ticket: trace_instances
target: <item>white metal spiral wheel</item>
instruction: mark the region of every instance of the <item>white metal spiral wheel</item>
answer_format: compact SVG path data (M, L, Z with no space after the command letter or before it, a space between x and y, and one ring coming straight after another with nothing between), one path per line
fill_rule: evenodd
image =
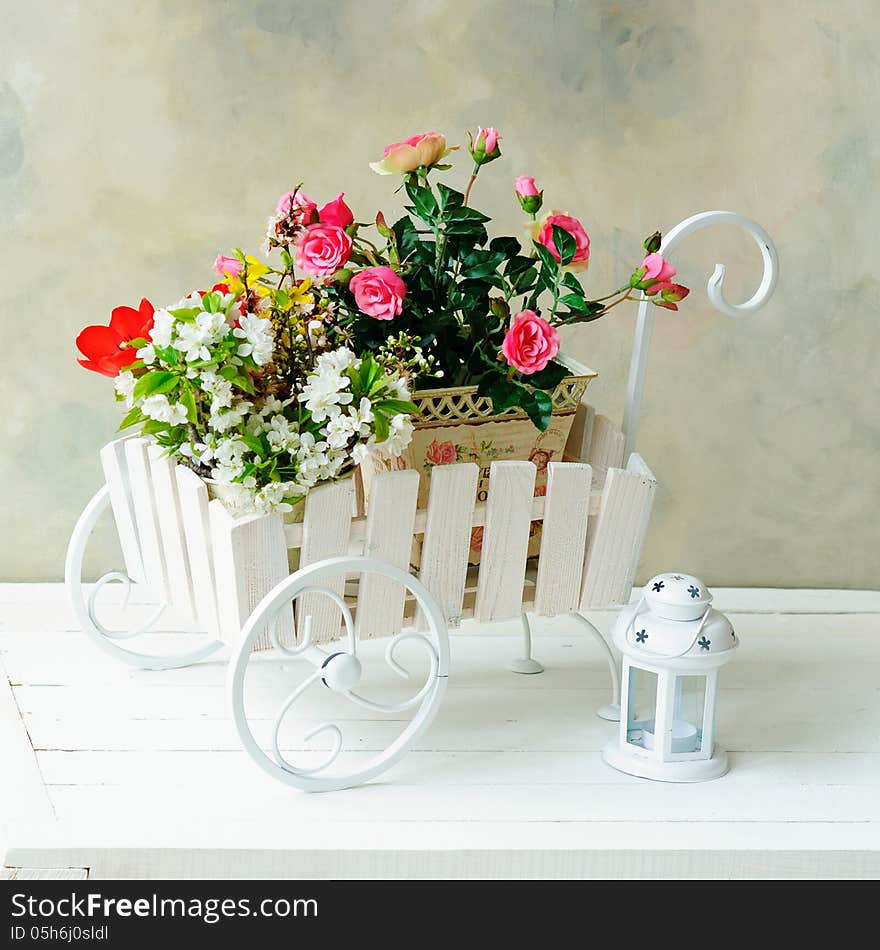
M444 695L448 679L449 649L447 626L438 605L425 587L408 572L376 559L352 556L327 559L301 569L278 584L260 603L246 622L228 672L228 690L233 716L240 740L252 760L264 771L280 782L308 791L326 791L352 787L375 778L396 763L432 722ZM387 640L385 663L397 674L407 679L408 674L394 657L399 644L415 641L428 657L428 672L422 687L402 703L380 705L357 691L363 673L351 614L344 600L334 591L321 585L332 578L354 574L377 573L398 583L412 594L428 629L423 633L408 629ZM395 739L357 768L348 771L330 770L345 745L341 728L331 721L320 725L303 737L306 742L322 733L331 736L331 748L317 765L298 765L283 754L279 732L289 710L312 686L329 689L357 705L379 713L412 712L412 717ZM288 694L275 719L269 752L255 737L245 709L245 678L255 642L267 625L275 648L285 657L304 659L312 669ZM334 601L341 611L346 630L346 639L318 646L312 643L310 625L307 620L295 646L284 646L277 636L277 618L302 594L322 594Z
M116 571L103 575L93 587L89 596L85 595L82 574L84 554L90 538L101 516L110 506L109 491L105 484L92 498L80 516L71 535L65 563L65 583L72 606L82 629L97 646L117 659L141 669L163 670L184 667L208 657L223 646L221 641L212 639L195 648L171 653L145 653L123 646L121 642L140 636L152 630L165 611L166 604L158 604L147 621L125 629L109 629L98 618L97 598L103 588L112 583L122 584L124 592L123 609L127 606L132 581L125 573Z

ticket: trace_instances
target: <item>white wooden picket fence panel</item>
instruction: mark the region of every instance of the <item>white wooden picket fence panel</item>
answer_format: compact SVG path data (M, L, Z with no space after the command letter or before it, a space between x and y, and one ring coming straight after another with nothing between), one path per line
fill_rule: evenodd
M509 619L524 610L546 616L625 602L630 594L652 508L657 483L642 459L634 453L622 469L622 436L606 418L584 405L579 409L563 462L550 463L545 496L534 497L535 467L531 462L499 461L491 465L487 501L475 505L477 466L468 462L433 469L427 509L417 510L418 473L397 471L372 476L365 516L351 479L321 486L308 494L302 523L287 524L277 515L234 516L217 500L209 500L208 486L188 469L175 466L140 437L118 440L102 450L102 462L128 573L180 613L194 617L197 626L232 643L261 598L289 574L291 561L302 567L335 555L364 554L407 568L415 539L421 540L420 580L435 597L451 627L470 615L482 621ZM360 637L392 635L400 630L411 610L401 587L378 575L340 580L335 589L356 601L355 626ZM311 615L314 642L330 641L342 632L339 608L320 594L305 594L291 614L279 616L277 632L283 643L292 643L306 616ZM536 571L527 571L527 553L531 524L544 523ZM468 566L473 528L484 529L480 565ZM256 648L270 647L268 631L262 631Z

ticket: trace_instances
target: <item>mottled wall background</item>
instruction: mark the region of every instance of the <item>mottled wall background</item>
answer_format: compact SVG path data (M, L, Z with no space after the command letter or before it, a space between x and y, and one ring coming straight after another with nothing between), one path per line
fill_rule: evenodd
M681 278L696 290L681 313L661 316L656 329L640 448L661 484L641 573L680 566L721 585L880 587L877 522L880 452L878 448L878 144L880 20L872 0L660 0L496 2L332 0L52 0L40 3L0 0L0 227L4 526L0 577L12 580L58 580L72 522L100 480L96 449L111 437L119 418L108 381L78 369L72 339L85 323L106 321L111 307L147 296L159 305L209 281L214 254L238 243L256 248L277 195L299 179L322 201L344 188L359 217L398 209L389 184L366 167L386 142L433 127L465 142L464 128L493 123L503 131L504 159L487 168L475 199L507 231L521 224L510 181L517 174L535 174L549 204L583 218L594 242L590 286L616 287L630 270L644 235L702 209L729 208L758 219L776 239L783 270L776 298L754 319L734 322L712 311L702 289L716 259L728 264L728 295L735 301L751 294L758 278L758 255L747 237L721 230L690 239L677 256ZM566 348L601 373L591 395L602 411L620 418L634 317L620 308L606 321L567 333ZM93 571L114 561L109 530L90 556ZM449 178L463 185L465 162Z

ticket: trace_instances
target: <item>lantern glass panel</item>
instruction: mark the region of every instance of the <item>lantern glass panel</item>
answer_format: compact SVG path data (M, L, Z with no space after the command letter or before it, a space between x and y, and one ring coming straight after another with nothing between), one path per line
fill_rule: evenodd
M627 732L627 743L640 748L652 748L652 744L644 742L646 735L653 737L658 684L658 674L630 665L628 683Z
M675 677L674 686L674 697L671 754L696 754L701 751L705 712L707 681L706 677L701 675L680 675Z

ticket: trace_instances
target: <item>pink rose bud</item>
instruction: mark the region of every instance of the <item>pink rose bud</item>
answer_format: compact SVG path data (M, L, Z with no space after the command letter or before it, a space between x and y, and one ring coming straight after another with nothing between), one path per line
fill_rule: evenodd
M312 276L329 276L347 263L352 250L352 240L345 230L337 225L318 223L307 227L297 236L295 244L295 260L298 267L305 273Z
M321 223L333 224L343 228L346 228L353 223L354 219L353 213L343 200L345 194L341 191L336 198L322 206L318 211L318 216Z
M502 343L502 352L509 365L524 374L530 375L545 369L549 362L558 354L560 346L560 338L557 330L535 312L531 310L524 310L517 314Z
M543 202L543 192L538 190L535 182L535 178L531 176L519 176L514 181L516 194L521 206L526 213L533 215L539 211Z
M429 167L437 163L451 151L456 150L458 146L447 147L444 135L435 131L412 136L404 141L387 145L383 151L383 159L378 162L370 163L370 167L379 174L408 174L423 166Z
M590 257L590 240L579 219L563 214L555 213L546 218L538 234L537 241L546 247L557 262L561 262L561 257L554 243L552 228L556 226L569 233L575 240L575 252L570 265L573 270L584 269Z
M476 165L480 166L494 160L500 156L499 142L501 137L497 130L493 127L478 127L476 136L472 138L469 150Z
M363 269L352 277L349 285L359 309L367 315L379 320L392 320L401 313L406 293L406 285L399 275L387 266L377 266Z
M668 262L658 253L654 252L647 255L640 266L634 272L630 279L630 286L636 289L640 289L649 292L655 284L668 282L676 273L675 267Z
M236 258L218 254L213 264L213 269L219 274L224 274L233 277L238 277L242 270L243 264Z

